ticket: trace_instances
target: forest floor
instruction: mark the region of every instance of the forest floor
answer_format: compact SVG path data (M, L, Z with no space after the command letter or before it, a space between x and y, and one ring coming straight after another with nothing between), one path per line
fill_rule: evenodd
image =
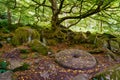
M97 73L114 65L120 63L115 61L114 60L112 61L109 60L108 56L104 53L92 54L96 59L97 60L97 64L94 68L86 70L74 70L66 68L64 68L55 62L54 58L49 56L42 56L42 55L38 57L34 58L33 57L32 55L35 53L30 53L28 58L22 59L23 62L31 63L30 69L28 70L22 71L18 71L14 73L14 74L17 79L18 80L72 80L75 76L79 75L82 76L80 75L86 76L86 74L89 79L92 77ZM54 46L49 46L53 52L54 54L58 52L59 51L66 49L78 49L87 51L92 49L91 46L87 46L87 44L83 44L75 45L68 46L67 44L63 43L62 44L58 44ZM3 46L4 47L0 49L0 52L5 52L3 53L11 51L14 47L12 47L8 44L7 44ZM23 47L25 46L21 46L19 47Z

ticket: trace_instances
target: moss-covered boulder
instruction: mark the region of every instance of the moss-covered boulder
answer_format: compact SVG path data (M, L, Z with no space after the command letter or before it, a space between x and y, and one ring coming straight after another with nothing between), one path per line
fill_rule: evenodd
M72 43L79 43L80 42L82 38L81 37L81 33L75 32L73 36L72 35L73 39L74 42Z
M19 45L23 43L29 42L34 39L38 39L39 40L40 39L40 35L38 31L34 29L32 29L29 27L20 27L16 29L14 35L12 39L12 44L15 45Z
M59 42L55 39L47 39L47 44L50 45L55 45Z
M110 46L112 51L116 53L119 53L120 55L119 51L120 53L120 47L118 42L116 41L110 41Z
M41 53L43 55L47 55L48 51L48 50L47 46L44 46L39 40L35 39L33 40L29 43L29 45L32 50L33 51Z
M96 39L96 34L92 34L88 36L86 42L91 44L95 44L95 42L97 38Z

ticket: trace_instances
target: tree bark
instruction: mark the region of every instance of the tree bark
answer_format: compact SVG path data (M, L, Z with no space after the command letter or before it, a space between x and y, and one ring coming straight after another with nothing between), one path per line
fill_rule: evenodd
M9 7L8 6L7 10L8 22L8 26L11 26L11 21L12 23L11 16L11 12Z
M20 13L17 23L18 27L19 26L21 22L21 12L22 14L21 10Z
M52 6L52 12L53 16L52 14L52 20L51 21L53 29L55 29L59 26L58 21L58 12L57 1L55 0L49 0Z

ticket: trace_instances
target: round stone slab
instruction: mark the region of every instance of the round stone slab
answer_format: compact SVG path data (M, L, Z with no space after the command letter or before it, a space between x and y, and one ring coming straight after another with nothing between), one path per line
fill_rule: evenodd
M96 66L97 62L94 56L93 56L89 53L85 51L77 49L68 49L61 51L55 54L55 61L59 64L66 68L75 69L88 69L92 68Z

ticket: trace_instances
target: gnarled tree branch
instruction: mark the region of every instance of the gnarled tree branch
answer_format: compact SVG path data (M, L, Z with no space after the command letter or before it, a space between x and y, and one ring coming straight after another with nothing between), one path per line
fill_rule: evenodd
M92 6L91 9L90 8L87 12L79 14L78 16L66 16L60 19L59 18L59 23L61 23L66 20L69 19L82 19L95 14L107 9L109 4L111 3L107 3L107 4L103 6L103 2L105 1L101 0L101 2L99 2L99 5L97 5L96 9L93 9L95 5Z

